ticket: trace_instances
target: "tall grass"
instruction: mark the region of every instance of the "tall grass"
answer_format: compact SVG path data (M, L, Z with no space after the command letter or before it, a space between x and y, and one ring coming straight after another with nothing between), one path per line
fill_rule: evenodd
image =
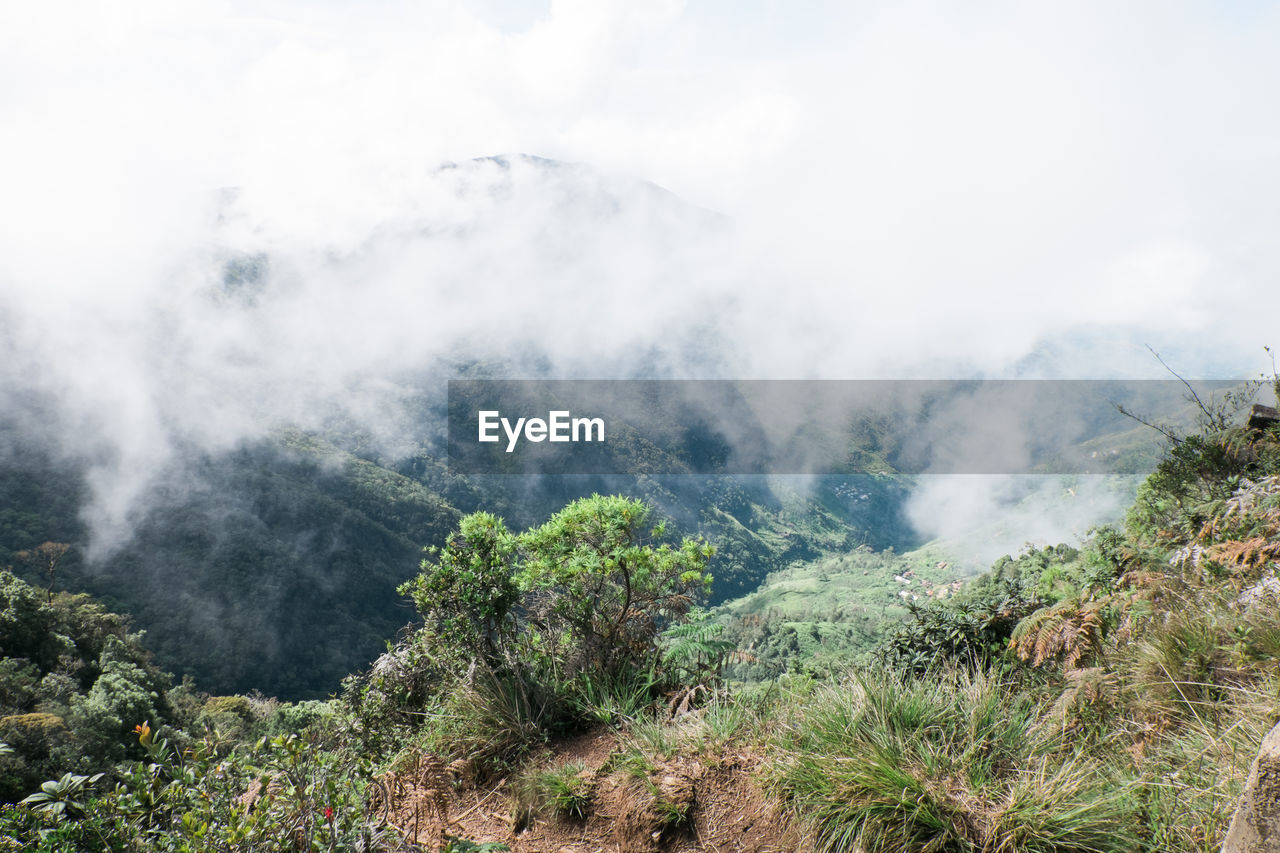
M571 715L562 697L535 681L509 671L499 672L477 667L472 685L459 680L421 713L418 731L404 745L409 752L427 752L450 759L463 758L471 760L482 777L500 773L517 764L535 748L566 727Z
M797 815L809 824L816 850L876 853L1128 853L1141 846L1130 825L1131 808L1126 789L1097 762L1064 743L1060 727L1040 724L1040 706L1031 698L982 673L955 672L929 680L911 680L895 674L861 673L842 685L820 691L807 706L801 708L780 736L774 785Z
M762 722L759 709L730 695L722 694L714 697L703 709L672 719L651 714L638 717L620 737L620 756L624 764L650 769L658 763L682 756L698 757L721 752L732 742L754 741L758 736Z
M1212 690L1221 697L1179 707L1180 718L1159 717L1159 706L1151 706L1130 715L1126 736L1134 746L1116 759L1130 758L1129 768L1136 780L1132 788L1148 849L1184 853L1218 853L1260 742L1280 715L1280 679L1272 675L1240 687L1181 682L1176 686L1183 694Z
M592 795L592 774L582 762L573 762L558 767L527 769L517 774L512 784L513 806L518 824L526 824L532 815L540 814L566 820L583 820L589 812Z

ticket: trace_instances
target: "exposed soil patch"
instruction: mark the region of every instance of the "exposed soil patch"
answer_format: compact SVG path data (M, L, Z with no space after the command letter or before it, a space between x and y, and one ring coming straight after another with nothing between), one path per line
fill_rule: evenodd
M681 853L696 851L720 851L736 853L784 853L804 849L803 837L794 826L761 791L757 782L759 766L759 758L749 755L728 756L717 766L709 768L695 788L694 828L696 845L675 848Z
M549 768L580 762L591 777L593 794L588 817L579 821L536 816L521 822L513 813L507 779L493 785L451 791L445 813L447 827L440 821L437 793L430 778L400 779L389 810L393 824L430 849L439 849L446 833L476 842L503 842L515 853L792 853L805 848L802 836L762 793L757 782L759 758L747 752L711 757L682 756L658 764L643 778L611 766L610 759L619 748L617 736L610 732L596 732L560 742L533 760L537 766Z

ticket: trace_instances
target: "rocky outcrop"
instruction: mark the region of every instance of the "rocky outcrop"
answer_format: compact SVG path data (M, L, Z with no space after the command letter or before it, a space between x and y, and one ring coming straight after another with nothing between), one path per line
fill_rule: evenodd
M1248 422L1249 429L1264 430L1280 424L1280 410L1259 404L1253 404Z
M1264 739L1251 771L1222 848L1222 853L1280 853L1280 724L1277 724Z

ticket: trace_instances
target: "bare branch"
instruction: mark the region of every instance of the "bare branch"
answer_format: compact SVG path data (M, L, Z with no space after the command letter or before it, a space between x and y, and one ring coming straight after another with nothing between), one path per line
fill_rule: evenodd
M1154 348L1147 344L1146 347L1166 370L1179 380L1189 391L1193 400L1197 405L1201 411L1210 421L1212 426L1216 423L1213 410L1204 404L1194 388L1188 380L1178 373L1166 362Z
M1180 444L1183 440L1180 436L1161 426L1136 414L1129 410L1122 404L1117 403L1113 403L1119 413L1127 417L1131 418L1148 427L1159 432L1174 444Z

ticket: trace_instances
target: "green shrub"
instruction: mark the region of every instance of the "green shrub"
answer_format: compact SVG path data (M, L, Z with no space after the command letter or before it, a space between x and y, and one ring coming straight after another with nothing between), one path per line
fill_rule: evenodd
M0 801L13 802L30 792L77 752L73 735L63 717L45 713L34 712L0 718L0 740L10 746L6 754L0 754Z
M74 697L71 721L71 726L89 754L109 760L120 760L126 753L124 746L135 726L147 721L158 722L160 697L147 673L131 662L114 658L105 650L101 673L86 697Z
M432 646L432 656L441 659L459 656L466 663L477 656L492 668L507 659L514 646L516 628L513 609L521 597L515 581L517 541L501 519L489 513L479 512L464 517L443 548L428 548L431 557L422 561L420 574L399 587L399 593L410 597L425 620L426 637L439 639Z
M407 851L419 849L371 812L366 794L373 774L368 765L347 754L292 735L262 740L258 744L222 756L206 742L178 752L144 730L141 744L149 758L121 770L115 788L89 793L93 778L70 775L46 783L27 806L47 809L48 815L26 809L0 811L0 843L8 836L25 842L40 838L41 850L59 853L137 850L176 853L211 850L235 850L255 853L288 849L323 850Z
M958 602L909 604L910 618L884 639L872 654L878 662L898 671L918 675L954 666L987 667L1004 658L1010 637L1021 620L1038 609L1043 602L1018 579L1008 578L987 587L981 596Z
M641 501L621 496L593 496L570 503L541 526L522 533L519 542L523 556L517 577L532 626L539 626L549 644L556 641L556 666L571 674L590 671L611 678L650 668L659 657L658 638L665 628L684 619L698 599L709 591L712 577L704 570L715 549L704 541L686 538L677 546L665 542L665 525L651 522L651 508Z
M422 740L455 755L478 759L487 766L515 760L548 737L590 724L624 725L650 706L670 680L706 664L694 653L673 659L664 671L662 632L686 619L697 597L706 593L711 579L704 569L714 550L702 540L684 539L677 545L666 541L664 525L652 523L649 506L632 498L591 496L571 503L543 524L514 537L497 516L478 512L464 518L443 549L433 551L417 577L400 588L415 601L425 623L375 662L369 671L344 682L344 699L363 747L377 751L390 747L404 731L423 725Z
M337 714L334 702L311 700L290 704L283 704L274 712L271 722L271 728L274 734L301 733L314 726L320 726L331 722Z
M381 752L396 742L403 734L421 721L423 712L437 702L445 686L455 683L458 677L439 662L431 653L435 644L427 631L420 630L399 641L376 660L368 670L347 677L343 682L342 703L350 712L353 728L352 732L360 748L369 752Z
M229 714L240 717L246 721L253 720L252 707L247 697L240 695L218 696L211 697L203 704L202 713L208 716L215 716Z

